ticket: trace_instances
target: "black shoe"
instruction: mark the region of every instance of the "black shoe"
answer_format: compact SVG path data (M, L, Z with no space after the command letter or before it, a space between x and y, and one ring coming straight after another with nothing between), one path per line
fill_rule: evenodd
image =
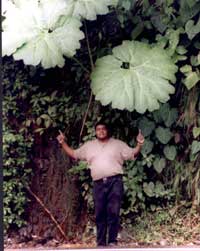
M109 244L108 242L108 247L116 247L117 246L117 242L110 242Z
M106 244L97 244L97 248L106 248Z

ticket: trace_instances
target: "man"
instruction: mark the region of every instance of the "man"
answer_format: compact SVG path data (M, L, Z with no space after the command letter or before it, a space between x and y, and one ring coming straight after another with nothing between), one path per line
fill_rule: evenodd
M109 126L104 122L100 120L95 126L96 139L86 142L79 148L75 150L68 146L68 145L65 141L64 135L60 132L57 138L58 141L62 146L67 155L77 160L84 160L88 163L93 181L93 195L94 199L97 234L97 246L107 246L105 245L113 246L117 244L117 237L119 226L119 216L123 192L123 185L122 178L123 170L122 166L124 161L129 159L131 160L135 159L135 156L139 153L144 142L144 138L140 130L137 139L137 147L132 148L122 141L111 137ZM107 238L107 233L108 235L108 241Z

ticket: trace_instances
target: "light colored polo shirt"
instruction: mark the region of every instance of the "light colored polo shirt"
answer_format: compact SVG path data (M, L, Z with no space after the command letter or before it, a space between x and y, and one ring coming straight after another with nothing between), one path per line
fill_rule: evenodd
M105 177L113 176L119 174L123 174L123 162L126 160L134 160L134 149L128 146L127 144L120 140L111 138L105 143L103 143L96 139L85 143L79 148L73 151L76 159L88 161L87 162L91 171L91 175L93 180L98 180Z

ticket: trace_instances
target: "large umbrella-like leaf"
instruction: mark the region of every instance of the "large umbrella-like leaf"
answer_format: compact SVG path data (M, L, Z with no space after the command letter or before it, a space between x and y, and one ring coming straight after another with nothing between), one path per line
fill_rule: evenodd
M84 38L84 33L80 30L81 22L77 19L68 15L67 4L65 0L20 0L15 0L13 4L8 4L4 14L6 18L3 22L2 46L3 56L12 54L16 60L23 59L25 64L38 65L40 62L44 68L48 68L57 66L63 67L64 63L64 56L71 57L76 53L76 50L80 48L80 44L79 40Z
M113 108L123 109L127 109L130 111L136 110L140 113L143 113L147 110L152 111L159 108L159 102L165 103L169 98L169 94L174 93L175 89L168 81L175 82L175 73L177 69L176 65L171 60L166 51L157 47L150 47L150 45L141 42L133 41L124 41L122 45L116 47L112 50L113 54L111 55L105 56L97 60L96 64L91 76L92 84L91 82L91 87L96 99L101 101L100 102L104 105L111 103Z
M99 14L100 15L107 14L109 11L108 7L111 6L116 6L118 2L118 0L66 0L68 10L73 16L80 17L90 20L95 20L97 15Z

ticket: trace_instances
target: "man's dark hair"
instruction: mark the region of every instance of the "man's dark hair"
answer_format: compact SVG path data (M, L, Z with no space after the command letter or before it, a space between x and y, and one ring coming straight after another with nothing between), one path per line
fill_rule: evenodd
M104 125L106 128L108 132L108 137L111 137L112 136L112 132L111 127L109 123L105 122L105 120L99 120L95 125L95 129L96 131L96 127L99 125Z

